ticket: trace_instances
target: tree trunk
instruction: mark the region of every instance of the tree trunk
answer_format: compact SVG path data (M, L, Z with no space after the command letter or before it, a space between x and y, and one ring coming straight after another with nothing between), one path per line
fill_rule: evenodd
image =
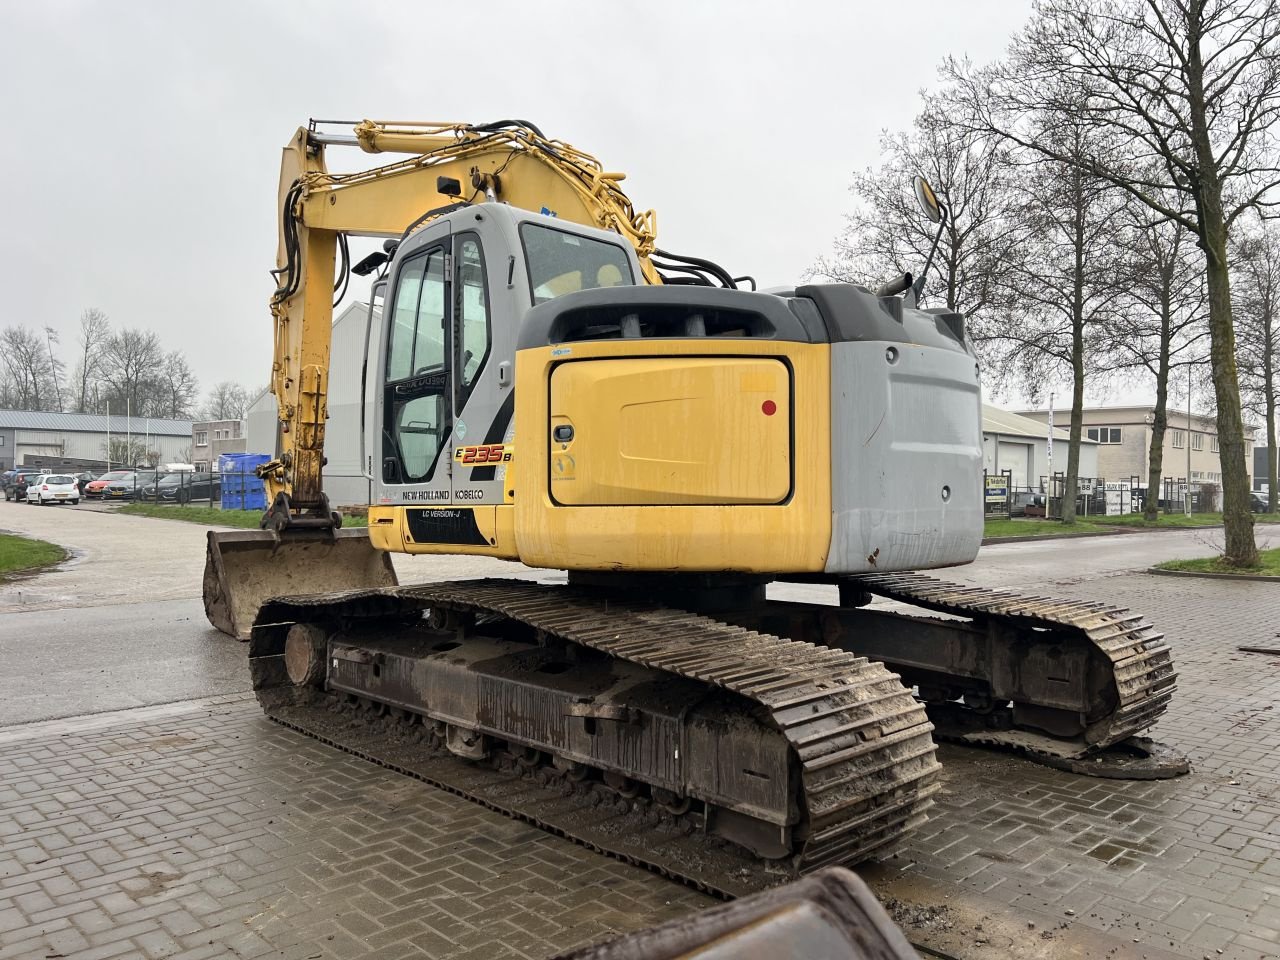
M1073 238L1075 259L1073 284L1071 364L1073 376L1072 405L1069 438L1067 473L1062 510L1062 523L1070 525L1075 523L1079 473L1079 460L1085 375L1084 368L1084 342L1083 337L1085 248L1084 227L1086 201L1083 196L1082 173L1073 171L1075 211L1074 234Z
M1267 438L1268 448L1267 453L1268 475L1268 514L1277 514L1278 510L1277 498L1280 493L1277 489L1277 452L1276 417L1276 395L1274 391L1269 390L1266 403L1267 417Z
M1216 401L1222 483L1225 542L1224 561L1230 566L1250 567L1258 564L1244 444L1243 424L1236 358L1228 260L1228 233L1222 203L1222 185L1206 112L1200 25L1189 22L1187 73L1189 96L1189 116L1198 169L1196 198L1205 258L1208 295L1211 368Z
M1277 466L1276 410L1277 400L1274 365L1275 361L1275 330L1276 320L1273 309L1274 301L1269 292L1263 326L1263 385L1267 438L1267 452L1268 514L1278 513Z
M1169 329L1167 321L1162 328L1156 385L1156 398L1150 443L1147 491L1143 514L1145 520L1154 522L1158 519L1160 486L1162 479L1163 447L1167 426L1167 412L1169 365Z
M1211 348L1212 376L1217 404L1217 424L1222 475L1223 513L1225 532L1225 561L1229 565L1249 568L1258 564L1246 460L1241 402L1235 356L1235 345L1227 254L1227 239L1217 190L1212 190L1214 203L1205 202L1205 238Z

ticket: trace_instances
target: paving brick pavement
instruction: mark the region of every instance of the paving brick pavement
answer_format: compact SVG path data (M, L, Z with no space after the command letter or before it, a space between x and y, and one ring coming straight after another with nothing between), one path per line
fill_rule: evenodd
M1077 777L1017 759L944 744L941 750L945 783L934 818L884 867L950 882L1012 905L1051 913L1078 923L1193 957L1272 958L1280 954L1280 657L1238 653L1239 644L1280 647L1280 584L1166 578L1136 573L1045 584L1038 592L1072 598L1101 600L1143 612L1170 640L1179 674L1178 693L1152 735L1191 756L1193 774L1165 782L1124 782Z
M237 957L537 957L684 914L710 902L695 892L318 744L263 719L249 696L227 696L182 706L0 729L0 958ZM1128 575L1046 585L1043 592L1111 601L1145 612L1170 636L1181 676L1178 695L1155 735L1191 754L1196 769L1190 777L1164 783L1129 783L1081 778L1009 757L944 745L945 786L933 819L892 858L868 874L875 881L920 878L1113 934L1138 956L1146 944L1191 957L1255 958L1280 956L1280 669L1280 657L1239 654L1239 643L1280 645L1280 585L1216 582Z

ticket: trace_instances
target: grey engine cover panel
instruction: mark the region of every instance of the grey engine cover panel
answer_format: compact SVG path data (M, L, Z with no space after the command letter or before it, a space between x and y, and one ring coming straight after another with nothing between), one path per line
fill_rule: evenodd
M980 391L975 360L966 353L903 342L865 341L832 344L832 534L826 572L835 574L920 569L969 563L977 555L983 527L981 424Z

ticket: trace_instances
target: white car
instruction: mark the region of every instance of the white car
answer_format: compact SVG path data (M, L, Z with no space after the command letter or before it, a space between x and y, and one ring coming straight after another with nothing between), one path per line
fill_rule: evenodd
M52 503L70 503L77 506L80 497L79 488L74 475L48 474L35 477L29 484L27 490L27 504L46 505Z

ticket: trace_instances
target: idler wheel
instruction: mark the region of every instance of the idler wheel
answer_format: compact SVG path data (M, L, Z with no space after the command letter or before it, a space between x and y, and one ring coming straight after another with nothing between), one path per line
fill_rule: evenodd
M327 651L327 635L323 629L313 624L298 623L290 627L285 639L284 660L287 675L294 685L322 687L324 683Z

